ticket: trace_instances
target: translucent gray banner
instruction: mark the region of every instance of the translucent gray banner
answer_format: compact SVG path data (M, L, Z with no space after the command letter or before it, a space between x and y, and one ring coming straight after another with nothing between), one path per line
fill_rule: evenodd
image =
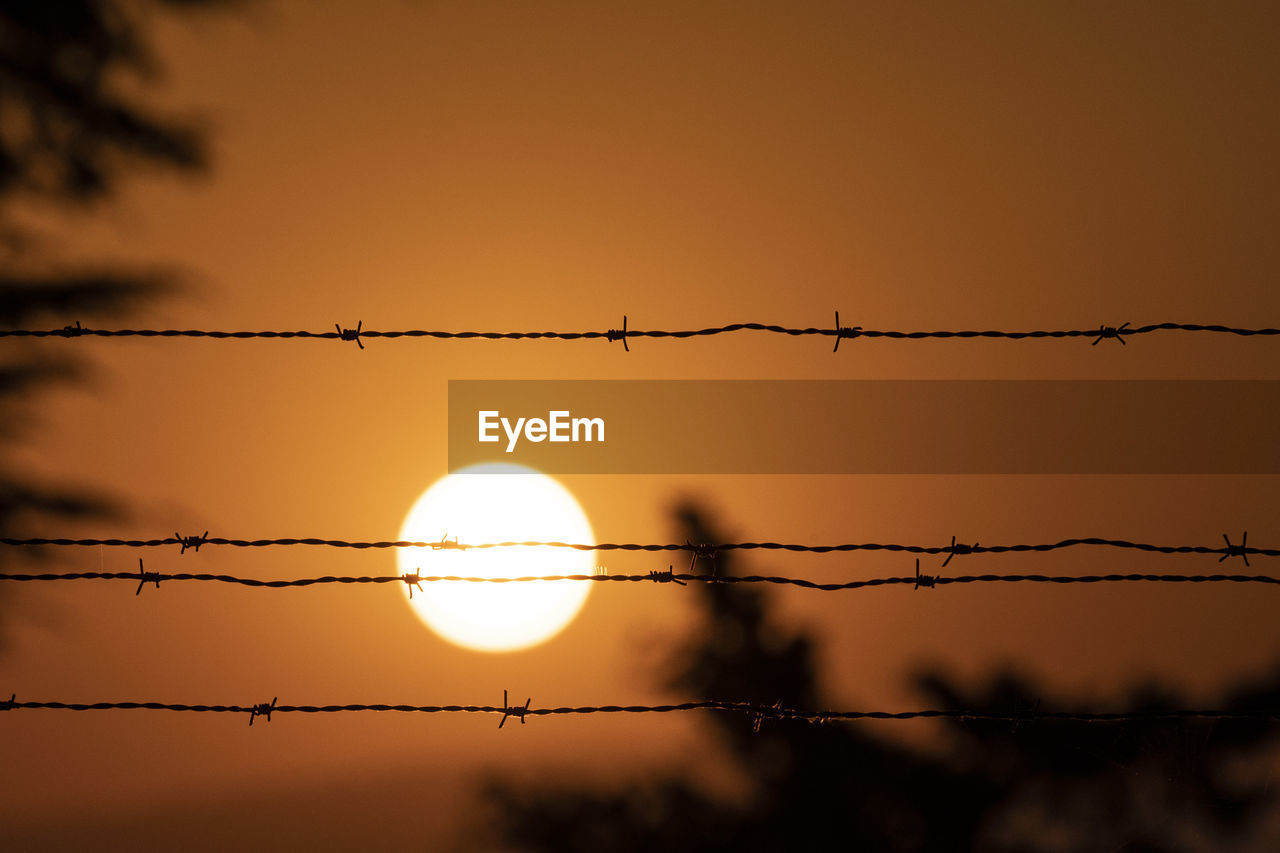
M934 381L684 381L449 381L449 470L484 462L518 463L550 474L1280 474L1280 381Z

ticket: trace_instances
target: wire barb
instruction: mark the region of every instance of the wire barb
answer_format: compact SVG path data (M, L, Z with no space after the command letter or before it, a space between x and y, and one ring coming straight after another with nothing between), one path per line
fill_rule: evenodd
M1246 566L1250 566L1248 559L1247 536L1247 530L1242 533L1242 542L1237 546L1232 544L1228 535L1224 533L1223 537L1226 543L1226 547L1223 554L1218 560L1219 564L1230 557L1238 556L1242 558Z
M143 559L139 557L139 568L138 573L139 583L134 596L140 595L143 588L146 583L154 583L157 589L163 576L157 572L145 572L143 564Z
M979 543L975 542L972 546L956 542L956 537L953 535L951 539L951 545L940 550L948 555L946 559L942 564L942 567L946 567L954 556L971 554L979 547Z
M1090 346L1095 346L1104 339L1117 339L1122 346L1126 344L1123 335L1133 333L1125 331L1130 324L1127 322L1118 327L1100 325L1097 336Z
M673 582L679 585L686 585L686 583L678 578L674 574L673 567L670 565L666 571L656 570L650 571L648 577L652 580L659 583L669 583Z
M509 717L518 717L522 725L526 722L525 718L529 711L531 701L531 697L526 699L524 706L510 706L508 702L508 692L504 687L503 706L503 715L499 723L498 728L502 728Z
M80 321L77 320L75 326L67 325L62 328L58 334L66 338L79 337L85 334L87 330L86 330L81 326Z
M343 328L338 324L335 323L335 328L338 332L338 338L342 341L353 341L357 343L359 349L363 350L364 348L361 338L362 332L362 320L360 320L355 329Z
M208 541L208 529L204 533L199 536L183 536L175 532L174 535L181 547L180 555L183 555L189 548L197 553L199 548Z
M915 560L915 583L913 588L917 590L922 587L930 588L934 588L937 581L937 576L926 574L922 574L920 570L920 561L918 557Z
M782 715L783 705L781 700L778 700L771 705L763 706L753 706L748 712L749 719L751 723L751 729L754 734L759 734L764 718L775 719L779 719Z
M278 697L273 697L272 703L262 703L252 706L248 709L250 714L249 725L252 726L256 718L260 716L264 717L268 723L271 721L271 715L276 707Z
M611 328L607 331L605 336L607 341L612 343L620 340L623 343L624 351L629 352L629 347L627 342L628 332L627 324L628 322L627 315L624 314L622 327L621 330Z
M836 337L835 344L832 352L837 352L842 339L850 339L860 337L862 330L862 326L844 327L840 326L839 312L835 311L835 326L834 333Z
M13 709L17 706L16 693L12 693L9 700L0 700L0 711L8 711Z
M1020 725L1028 719L1033 719L1038 715L1041 704L1041 698L1038 696L1033 705L1029 710L1020 712L1015 709L1014 714L1018 715L1012 721L1010 725L1010 733L1015 735Z
M402 573L401 580L405 583L409 590L409 597L411 601L413 597L413 591L415 587L421 592L423 591L421 585L421 577L418 571L411 573Z
M448 534L444 533L438 542L429 543L432 550L465 550L469 547L464 544L460 544L456 536L452 541L448 540Z
M717 571L716 559L719 548L715 543L704 543L694 544L686 539L685 549L691 551L691 559L688 572L692 575L700 558L710 560L712 568L711 574L715 575Z

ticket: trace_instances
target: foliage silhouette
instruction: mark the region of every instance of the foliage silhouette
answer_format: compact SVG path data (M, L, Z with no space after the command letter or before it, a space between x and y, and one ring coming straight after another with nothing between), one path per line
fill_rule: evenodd
M163 11L188 14L198 9L230 5L226 0L6 0L0 3L0 326L12 328L39 322L73 326L76 321L123 314L167 289L172 277L149 270L71 267L26 224L34 210L61 212L85 209L117 192L125 176L152 166L196 174L206 165L202 133L194 127L157 114L123 91L132 82L135 89L156 81L161 73L145 31L152 15ZM114 509L111 501L72 487L38 482L33 475L16 469L7 451L30 423L34 396L40 391L83 376L83 362L40 346L10 341L0 353L0 535L20 535L34 524L52 520L62 522L107 514ZM49 559L38 550L22 549L4 554L4 561Z
M757 728L737 714L705 716L708 732L749 783L745 802L711 796L676 773L607 790L541 781L535 788L493 778L485 787L495 841L512 849L536 851L636 851L828 849L888 851L1174 851L1229 848L1249 837L1272 801L1264 785L1241 776L1241 766L1276 741L1277 727L1258 723L1187 722L1115 724L1061 722L1008 724L942 721L939 745L916 747L874 734L864 726L765 721ZM740 586L705 585L690 589L702 608L698 628L673 648L664 686L681 696L745 699L808 708L825 707L810 636L785 629L771 617L769 592ZM936 671L915 679L925 707L1002 711L1031 709L1043 700L1052 709L1095 709L1112 704L1048 696L1025 679L1006 673L966 690ZM1280 670L1256 684L1233 689L1222 707L1241 710L1275 706L1280 697ZM1134 690L1126 703L1134 710L1169 709L1185 704L1177 695L1150 687ZM720 541L701 511L686 505L678 511L682 539ZM715 570L730 572L733 555L721 554Z

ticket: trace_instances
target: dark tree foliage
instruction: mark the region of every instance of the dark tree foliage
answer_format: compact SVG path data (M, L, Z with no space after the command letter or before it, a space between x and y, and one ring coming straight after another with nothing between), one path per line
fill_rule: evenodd
M153 113L133 94L158 78L160 69L147 40L147 20L158 11L185 12L227 4L227 0L3 0L0 4L0 328L57 327L123 314L162 290L167 278L151 271L72 267L62 260L64 252L21 226L21 210L80 210L115 193L126 176L148 166L195 173L206 165L201 134L193 127ZM81 363L69 356L67 347L8 339L0 343L0 536L20 536L30 528L107 513L110 503L68 487L38 483L14 467L6 452L29 421L34 393L81 375ZM28 550L8 549L0 552L0 564L45 556Z
M62 202L95 201L114 189L124 168L141 165L159 165L187 169L202 167L206 161L200 136L193 128L156 116L120 92L125 75L154 80L159 70L144 33L145 17L156 7L187 9L218 4L219 0L153 0L139 3L126 0L7 0L0 5L0 195L34 194Z
M839 850L893 851L1168 851L1229 849L1246 839L1271 800L1264 783L1242 772L1278 737L1276 725L1253 723L1008 723L943 722L941 744L931 748L909 746L852 724L765 721L757 728L741 715L707 714L707 731L747 779L751 792L748 802L725 802L695 787L680 774L627 782L608 790L542 779L536 787L495 779L485 787L498 842L513 849L534 851ZM673 646L665 686L680 697L740 699L808 708L825 707L810 639L804 632L786 630L770 618L769 593L738 585L700 585L687 591L698 598L703 616L694 635ZM922 707L1024 712L1038 705L1063 710L1117 707L1150 711L1185 706L1182 697L1153 688L1136 689L1123 705L1049 696L1024 679L1005 673L966 691L941 673L917 678ZM1280 697L1279 671L1258 684L1231 690L1223 706L1236 709L1272 708ZM697 510L681 509L681 539L723 541ZM732 556L721 554L716 571L731 573Z

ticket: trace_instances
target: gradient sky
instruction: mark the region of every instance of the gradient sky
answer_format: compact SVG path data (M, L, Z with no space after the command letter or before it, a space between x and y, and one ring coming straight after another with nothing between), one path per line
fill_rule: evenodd
M746 321L822 327L833 320L885 330L1074 328L1173 321L1273 327L1280 313L1280 110L1280 11L1271 3L932 4L928 3L285 3L157 30L169 73L156 102L208 121L217 157L209 180L144 179L108 210L50 224L73 256L167 263L190 273L190 288L136 320L152 327L243 329L415 328L503 330L637 328L690 328ZM742 334L690 341L581 342L369 341L365 350L332 342L87 339L44 343L90 354L94 385L50 397L22 460L37 472L114 491L129 504L129 519L47 535L287 537L394 538L412 501L444 471L448 379L807 378L1280 378L1280 345L1268 338L1167 334L1090 347L1086 341L851 341ZM123 712L75 715L53 711L6 714L0 753L9 785L0 818L21 839L141 838L146 846L198 825L202 843L451 840L467 820L470 784L485 771L633 776L707 753L697 718L547 718L500 731L488 716L290 715L249 731L240 717ZM504 688L544 705L680 701L655 689L654 666L687 621L691 602L679 587L597 588L571 628L537 649L499 656L459 651L425 630L392 587L266 591L175 583L134 597L131 585L100 582L7 590L13 636L0 661L0 688L24 698L78 701L499 703ZM905 676L926 662L975 677L1010 661L1058 687L1106 696L1133 680L1153 676L1211 701L1215 687L1274 662L1280 637L1272 593L1245 588L989 588L773 593L784 617L818 632L832 707L914 708ZM725 524L727 540L1034 543L1082 535L1209 546L1249 529L1251 546L1277 546L1275 479L1187 477L582 477L566 478L603 541L671 541L670 507L680 495L704 500ZM210 571L267 578L395 572L391 553L212 549L147 554L148 569ZM1124 552L982 556L989 571L1209 571L1216 557L1159 559ZM752 557L746 568L826 579L909 573L905 556ZM66 570L131 570L139 554L120 548L65 552ZM662 561L608 557L612 573L666 568Z

